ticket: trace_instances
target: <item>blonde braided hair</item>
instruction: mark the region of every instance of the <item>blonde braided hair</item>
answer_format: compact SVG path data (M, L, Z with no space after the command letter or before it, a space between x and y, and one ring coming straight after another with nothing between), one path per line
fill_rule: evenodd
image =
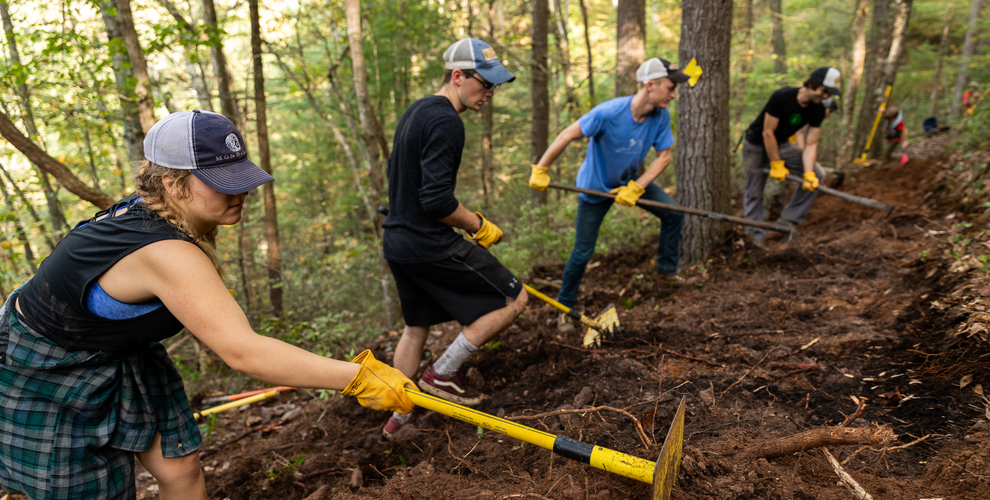
M219 231L216 227L204 234L198 234L193 226L185 219L185 215L175 201L175 197L166 190L163 178L168 177L174 178L174 186L178 188L181 199L190 196L189 180L192 175L190 170L167 168L144 159L134 180L137 192L142 198L147 208L161 217L171 225L194 240L195 244L200 247L209 258L222 279L226 279L228 275L219 263L216 250L216 238Z

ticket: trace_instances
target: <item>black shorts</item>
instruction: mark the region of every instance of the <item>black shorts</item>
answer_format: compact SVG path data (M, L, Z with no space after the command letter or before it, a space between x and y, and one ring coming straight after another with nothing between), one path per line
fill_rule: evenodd
M456 319L461 325L469 325L487 313L506 307L508 299L515 299L523 288L522 283L489 252L465 240L455 243L456 250L453 254L439 261L411 264L388 261L398 289L404 320L407 326L430 326Z

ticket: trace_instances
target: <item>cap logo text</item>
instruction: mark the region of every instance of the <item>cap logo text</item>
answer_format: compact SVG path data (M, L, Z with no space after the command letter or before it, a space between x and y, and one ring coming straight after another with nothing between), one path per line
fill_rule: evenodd
M487 62L488 61L498 58L493 48L486 48L482 50L485 57Z
M241 150L241 146L237 137L235 133L231 133L226 136L225 141L226 146L232 151L236 153Z

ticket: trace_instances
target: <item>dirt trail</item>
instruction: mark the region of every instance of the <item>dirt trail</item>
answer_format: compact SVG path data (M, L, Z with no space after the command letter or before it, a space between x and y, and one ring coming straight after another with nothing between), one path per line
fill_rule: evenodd
M970 391L960 390L954 372L920 368L941 347L952 321L940 321L931 304L940 293L946 267L924 252L936 244L929 231L945 231L950 204L936 193L937 162L916 161L868 170L846 180L843 190L897 205L892 218L881 221L879 211L822 196L792 244L772 240L766 250L753 247L734 231L699 274L701 286L658 297L652 263L656 240L631 251L598 257L586 276L582 300L591 313L613 302L619 309L623 332L592 351L580 347L582 333L558 334L547 307L535 305L501 337L497 346L474 356L471 383L491 396L478 409L497 415L518 416L574 407L606 406L626 410L643 424L649 443L642 442L630 417L609 410L525 421L527 425L654 460L681 395L688 399L683 461L674 499L851 499L817 449L755 462L739 454L753 443L824 425L836 425L857 408L851 397L867 399L866 411L851 426L889 425L899 437L896 446L929 436L914 446L885 452L864 449L844 466L876 499L990 499L990 431L983 401ZM510 498L603 499L649 498L649 486L552 455L549 451L431 413L390 443L379 438L387 414L366 410L351 400L334 397L327 402L290 394L248 410L223 414L203 453L211 499L308 498L323 484L330 488L311 499L495 499ZM295 406L303 416L274 430L230 443L260 417L277 418ZM427 347L442 349L457 333L456 325L435 330ZM396 337L382 336L372 347L379 358L389 360ZM833 446L832 451L842 462L858 448ZM537 272L542 279L559 279L562 266ZM983 369L971 384L989 382ZM141 483L142 496L155 485Z

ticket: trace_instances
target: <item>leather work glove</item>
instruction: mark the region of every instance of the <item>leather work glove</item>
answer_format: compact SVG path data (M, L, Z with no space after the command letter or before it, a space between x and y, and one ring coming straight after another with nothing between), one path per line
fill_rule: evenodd
M362 365L358 373L341 394L348 396L355 396L361 405L376 410L395 411L401 413L409 413L414 409L414 405L405 392L406 389L417 390L415 385L402 372L375 359L370 350L365 350L351 361Z
M481 246L486 249L499 242L503 235L502 230L488 220L479 212L474 213L482 220L482 224L479 230L473 234L468 234L469 238L476 241Z
M609 193L616 194L615 201L621 205L630 206L634 206L641 195L645 193L645 189L638 184L635 180L630 180L628 184L611 190Z
M777 180L781 181L785 181L788 171L783 160L776 161L770 161L770 177Z
M549 167L542 167L533 163L531 176L529 180L529 187L539 191L546 191L550 182L550 178L548 174Z
M819 181L814 172L808 172L804 174L804 182L802 186L803 189L809 191L815 191L819 185Z

